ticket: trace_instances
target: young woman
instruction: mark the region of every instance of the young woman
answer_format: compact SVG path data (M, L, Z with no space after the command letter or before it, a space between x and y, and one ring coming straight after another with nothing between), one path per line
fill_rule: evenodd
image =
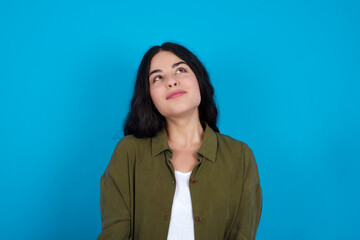
M177 44L165 43L160 46L155 46L149 49L144 56L139 67L131 107L125 122L124 131L125 137L118 142L111 159L101 179L101 196L100 203L101 209L102 231L98 239L182 239L186 240L237 239L254 239L260 219L262 206L262 194L256 162L252 151L245 143L219 133L217 126L217 110L213 97L214 91L204 66L189 50Z

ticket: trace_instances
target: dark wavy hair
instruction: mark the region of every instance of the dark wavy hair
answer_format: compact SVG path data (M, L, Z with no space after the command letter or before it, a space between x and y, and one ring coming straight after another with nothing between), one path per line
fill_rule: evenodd
M131 102L129 111L123 125L125 136L132 134L136 137L140 138L147 137L154 137L166 124L165 118L158 111L152 101L150 94L150 86L148 77L150 69L150 64L153 57L160 51L170 51L187 63L194 73L198 81L201 97L201 101L199 107L199 118L203 126L205 121L214 131L219 132L217 124L218 111L214 99L214 89L210 82L208 74L205 68L196 56L183 46L173 43L167 42L159 46L153 46L147 51L143 57L138 70L133 96Z

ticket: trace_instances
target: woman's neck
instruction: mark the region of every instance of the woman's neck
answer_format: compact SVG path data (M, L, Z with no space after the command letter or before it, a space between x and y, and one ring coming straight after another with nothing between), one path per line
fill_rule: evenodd
M166 129L168 137L168 142L171 148L175 148L171 146L176 146L176 148L190 148L196 147L201 145L203 138L204 130L200 122L199 118L195 119L166 119Z

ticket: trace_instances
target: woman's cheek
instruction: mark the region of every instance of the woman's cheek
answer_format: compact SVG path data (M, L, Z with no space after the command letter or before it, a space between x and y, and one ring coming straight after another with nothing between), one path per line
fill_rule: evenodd
M162 103L161 96L161 91L156 87L154 87L150 92L150 93L153 103L159 112L160 112L161 106L161 101Z

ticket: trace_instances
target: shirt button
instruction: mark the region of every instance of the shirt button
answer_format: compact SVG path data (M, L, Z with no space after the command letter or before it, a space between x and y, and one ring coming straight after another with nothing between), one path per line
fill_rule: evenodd
M202 220L201 217L197 216L195 219L196 222L200 222Z
M173 179L171 183L174 184L175 184L175 181Z
M194 177L192 180L191 178L191 183L193 183L193 184L197 183L197 181Z

